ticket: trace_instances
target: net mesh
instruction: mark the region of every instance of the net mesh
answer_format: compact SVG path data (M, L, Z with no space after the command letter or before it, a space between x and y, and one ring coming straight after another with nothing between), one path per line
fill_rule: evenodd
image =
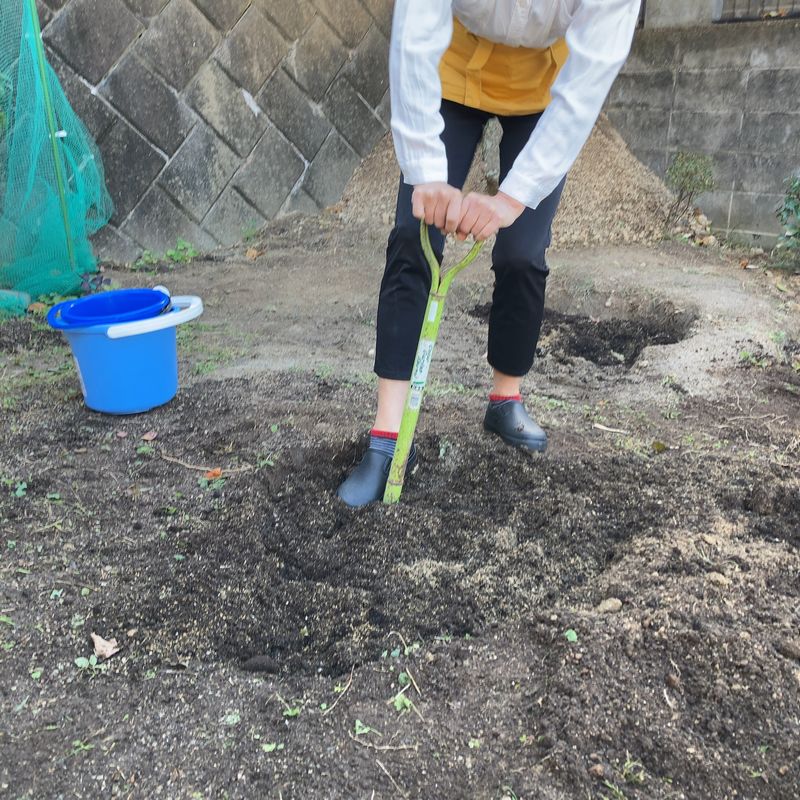
M65 295L79 293L83 276L97 270L89 238L108 222L112 212L112 203L106 189L101 158L89 133L70 106L52 68L46 63L34 0L2 1L0 20L0 316L18 311L20 297L7 289L36 298L50 294Z

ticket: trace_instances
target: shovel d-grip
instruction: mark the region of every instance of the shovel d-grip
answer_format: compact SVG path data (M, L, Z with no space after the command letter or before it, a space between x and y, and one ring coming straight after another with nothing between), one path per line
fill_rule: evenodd
M419 416L435 344L438 336L445 301L450 287L455 277L478 256L484 243L478 241L463 260L448 269L442 269L431 247L428 227L423 220L420 225L421 245L431 270L431 287L421 331L403 416L383 500L385 504L397 503L401 497L408 460Z

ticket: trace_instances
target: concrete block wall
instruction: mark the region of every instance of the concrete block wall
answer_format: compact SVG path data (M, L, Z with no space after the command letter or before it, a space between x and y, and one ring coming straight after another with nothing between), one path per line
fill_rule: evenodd
M613 88L606 107L610 117L639 159L663 176L673 155L680 150L706 153L713 157L717 190L700 198L701 205L719 229L770 236L781 230L774 212L784 193L784 180L800 169L800 22L784 20L772 22L724 24L681 29L639 31L631 56Z
M73 106L99 144L115 209L112 221L95 243L103 256L132 261L145 249L162 253L183 238L202 250L233 243L278 215L296 209L313 211L336 202L357 165L387 129L389 113L387 64L392 0L37 0L48 56Z
M706 24L718 19L722 13L723 0L645 0L645 19L644 24L646 28L681 27Z

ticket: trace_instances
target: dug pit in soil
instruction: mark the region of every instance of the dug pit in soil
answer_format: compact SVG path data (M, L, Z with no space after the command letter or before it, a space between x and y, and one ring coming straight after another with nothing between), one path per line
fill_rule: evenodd
M589 316L565 313L546 308L537 353L538 358L549 356L562 363L567 363L574 358L582 358L602 367L624 366L627 370L635 363L645 348L650 346L675 344L687 338L695 316L687 312L677 312L670 308L646 317L619 319L594 319ZM488 323L492 303L475 306L469 311L470 315Z

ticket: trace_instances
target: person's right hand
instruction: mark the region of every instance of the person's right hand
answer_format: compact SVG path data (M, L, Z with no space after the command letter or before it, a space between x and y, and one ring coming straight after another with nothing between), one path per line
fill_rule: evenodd
M461 218L462 191L443 182L415 185L412 197L412 212L414 217L420 220L424 219L428 225L434 225L446 234L455 233Z

